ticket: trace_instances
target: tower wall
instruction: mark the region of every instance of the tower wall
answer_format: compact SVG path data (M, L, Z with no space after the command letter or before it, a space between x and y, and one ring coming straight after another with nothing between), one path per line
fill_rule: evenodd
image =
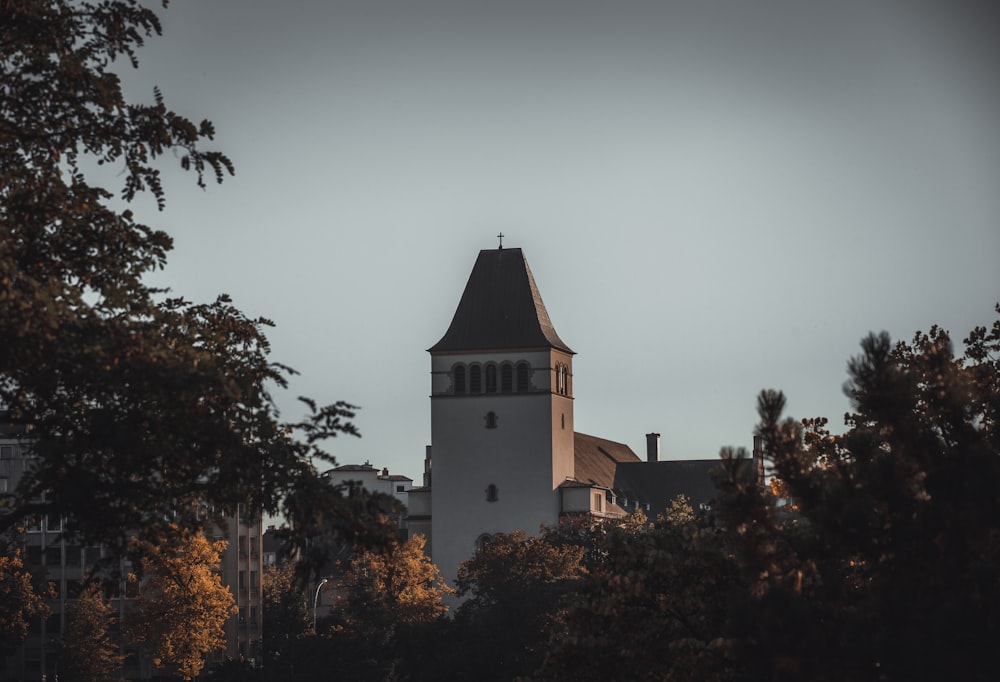
M571 355L552 350L526 352L502 351L437 355L432 358L432 409L433 477L432 558L447 579L454 580L459 564L474 553L477 540L485 534L523 530L534 535L542 524L557 524L559 515L558 485L573 474L573 397L557 393L556 365L564 365L571 376ZM457 363L467 367L490 364L527 362L531 368L531 390L473 394L455 392L453 369Z

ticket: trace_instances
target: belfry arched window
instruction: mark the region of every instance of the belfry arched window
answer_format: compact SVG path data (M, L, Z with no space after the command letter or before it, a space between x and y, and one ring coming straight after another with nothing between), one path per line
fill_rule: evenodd
M454 366L452 372L453 392L456 394L464 394L466 391L466 369L464 365L459 364Z
M513 366L509 363L503 363L501 366L501 393L511 393L513 389Z
M470 394L478 394L482 392L482 369L480 365L472 365L469 370L470 378Z
M517 378L517 392L528 392L530 389L530 368L526 362L521 362L517 364L516 372Z
M486 501L490 502L494 502L498 501L498 487L492 483L487 486L486 491Z
M497 368L495 364L491 363L485 367L486 393L497 393Z
M569 391L568 386L569 382L568 373L568 367L561 363L556 365L555 371L556 377L556 392L560 395L568 395Z

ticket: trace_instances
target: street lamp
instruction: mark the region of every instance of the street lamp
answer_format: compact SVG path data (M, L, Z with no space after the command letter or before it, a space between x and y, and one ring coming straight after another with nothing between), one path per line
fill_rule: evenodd
M323 585L328 582L328 578L323 578L317 586L314 597L313 612L313 628L314 632L316 631L317 617L317 611L318 599L320 591Z

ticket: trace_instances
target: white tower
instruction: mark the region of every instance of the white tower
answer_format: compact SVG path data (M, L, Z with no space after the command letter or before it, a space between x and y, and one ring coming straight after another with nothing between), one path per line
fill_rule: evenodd
M572 352L555 332L521 249L481 250L448 332L430 350L432 366L432 478L431 555L447 580L454 580L458 566L491 534L519 529L534 534L542 523L557 524L560 515L559 485L574 476L574 438L572 384Z

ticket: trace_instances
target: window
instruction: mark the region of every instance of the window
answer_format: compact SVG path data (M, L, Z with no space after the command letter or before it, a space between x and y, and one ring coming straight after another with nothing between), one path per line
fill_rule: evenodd
M4 477L0 477L0 493L4 493L8 492L8 478Z
M238 576L238 583L239 589L245 591L246 589L246 581L247 573L244 569L243 571L239 571Z
M46 518L46 527L49 532L62 532L62 521L60 515L48 515Z
M82 547L78 545L66 545L66 564L69 566L79 566L82 562Z
M251 605L250 610L250 624L257 624L257 607Z
M491 363L487 365L485 370L486 378L486 393L497 393L497 370L496 365Z
M491 544L493 540L493 536L487 533L484 533L477 538L475 542L476 551L481 551L490 544Z
M32 516L25 519L25 527L27 532L32 533L37 533L42 531L42 522L40 517L36 516Z
M556 379L556 393L560 395L569 395L569 388L568 367L561 363L556 365L555 369Z
M470 394L478 394L482 392L482 368L478 365L473 365L470 369Z
M29 545L26 549L26 563L30 566L40 566L42 563L42 550L41 546L35 545Z
M87 546L85 549L85 559L88 564L94 563L101 559L101 546Z
M9 460L14 458L15 451L13 445L4 445L0 447L0 459Z
M55 546L53 547L48 547L45 551L45 563L49 566L57 566L61 564L62 557L61 546Z
M504 363L501 367L501 393L511 393L513 389L513 366L509 363Z
M485 419L485 425L487 429L496 429L498 425L498 418L495 412L491 411L486 414Z
M61 613L53 613L46 619L46 634L50 636L61 634Z
M486 502L494 502L498 501L498 487L492 483L487 486L486 491Z
M517 365L516 371L517 379L517 392L526 392L530 390L530 369L527 363L522 362Z
M401 484L397 484L396 487L396 492L405 492L405 485Z
M466 369L464 365L459 364L454 366L452 373L453 391L456 394L466 394Z
M593 501L593 509L598 512L602 512L603 510L604 495L598 491L593 494L594 503Z

